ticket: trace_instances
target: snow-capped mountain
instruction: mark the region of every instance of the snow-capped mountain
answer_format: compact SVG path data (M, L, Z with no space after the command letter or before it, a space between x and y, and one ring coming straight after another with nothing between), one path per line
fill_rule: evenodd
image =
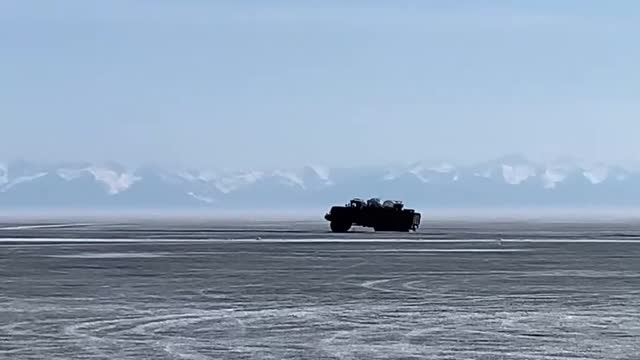
M447 162L432 163L424 162L363 167L337 168L315 165L292 169L248 169L244 171L229 171L210 169L167 169L151 166L129 168L118 164L70 163L40 164L24 161L0 162L0 207L87 207L91 208L114 207L137 208L204 207L221 209L232 208L301 208L324 207L337 203L343 203L354 197L368 198L373 197L400 199L413 206L445 207L486 206L527 206L640 205L640 171L601 163L591 164L569 161L560 161L547 164L536 163L519 156L506 156L478 164L461 166Z

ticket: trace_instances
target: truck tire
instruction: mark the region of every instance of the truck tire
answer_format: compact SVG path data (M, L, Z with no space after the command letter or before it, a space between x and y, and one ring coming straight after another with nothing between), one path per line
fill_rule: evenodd
M349 231L350 227L351 229L351 224L349 223L334 221L333 220L330 224L330 229L331 227L332 232L340 232L340 233Z

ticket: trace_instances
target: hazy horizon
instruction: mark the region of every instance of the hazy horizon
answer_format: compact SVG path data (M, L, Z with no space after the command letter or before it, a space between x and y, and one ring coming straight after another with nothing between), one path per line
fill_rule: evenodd
M53 3L25 0L0 2L1 79L0 102L1 157L41 160L152 162L190 166L243 167L280 167L317 163L339 166L428 159L470 163L517 152L540 160L569 155L595 161L629 163L639 160L640 144L637 140L640 84L636 67L640 59L640 48L631 45L640 33L640 3L632 2L567 1L560 3L548 0L514 5L492 1L426 2L411 1L293 2L219 1L215 2L117 1L106 2L66 0Z
M8 212L0 213L0 221L22 221L45 220L50 223L59 220L71 221L83 219L133 221L144 219L148 220L183 219L192 221L226 219L259 221L266 220L290 220L326 222L323 217L331 206L344 204L327 202L326 206L281 208L243 209L194 208L190 207L178 208L155 207L149 208L115 208L111 209L86 207L30 208L16 208ZM459 207L415 206L409 202L406 206L422 213L422 221L485 221L489 220L500 221L595 221L640 220L640 206L491 206L481 207L477 206Z

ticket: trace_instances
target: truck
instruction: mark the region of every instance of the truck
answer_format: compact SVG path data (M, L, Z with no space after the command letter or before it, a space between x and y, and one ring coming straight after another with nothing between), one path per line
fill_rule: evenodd
M404 232L415 231L419 228L421 219L421 214L413 209L404 208L404 204L400 201L391 200L387 200L381 203L379 198L372 198L366 201L359 198L353 198L348 203L343 206L332 206L329 211L324 216L325 220L329 221L331 231L341 233L349 231L352 226L357 226L373 228L376 231L387 231Z

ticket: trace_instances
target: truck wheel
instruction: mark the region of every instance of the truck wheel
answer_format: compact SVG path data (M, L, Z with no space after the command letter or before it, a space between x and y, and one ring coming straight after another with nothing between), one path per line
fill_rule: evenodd
M333 221L330 224L331 230L334 232L346 232L350 229L351 225L352 224Z

